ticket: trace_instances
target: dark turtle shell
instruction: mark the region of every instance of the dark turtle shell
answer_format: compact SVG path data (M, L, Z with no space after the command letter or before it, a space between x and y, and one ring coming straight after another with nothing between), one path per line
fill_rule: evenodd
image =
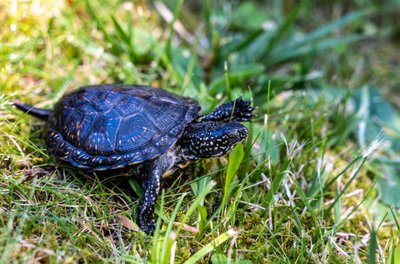
M76 167L92 170L105 170L119 168L152 159L165 152L175 144L188 124L197 118L200 108L197 102L189 98L184 98L161 89L143 86L131 85L117 85L101 85L85 86L61 99L55 106L53 116L50 123L49 134L46 143L49 150L58 158Z

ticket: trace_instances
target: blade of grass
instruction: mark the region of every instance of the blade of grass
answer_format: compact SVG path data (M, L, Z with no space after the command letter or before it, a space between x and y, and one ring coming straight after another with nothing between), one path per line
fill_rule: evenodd
M213 43L212 36L213 38L213 33L212 35L213 29L211 19L211 12L212 8L211 4L211 0L205 0L204 3L203 11L203 15L207 31L208 38L211 39L210 43Z
M173 18L170 24L169 25L169 35L166 44L166 52L171 59L172 53L171 48L172 40L174 32L174 24L179 16L182 10L184 0L178 0L175 5L173 16Z
M200 259L208 254L212 251L217 247L230 238L235 237L233 236L237 235L237 231L233 230L234 229L229 229L229 230L219 236L209 243L203 247L183 263L188 264L192 264L197 263Z
M228 100L231 101L232 101L231 87L229 79L229 72L228 63L226 60L224 63L224 77L225 81L226 93L228 97Z
M323 191L324 193L327 192L330 187L335 183L337 179L341 176L352 167L355 163L359 161L362 157L363 156L359 155L348 164L347 164L345 168L341 171L333 178L324 186Z
M211 83L209 87L209 95L214 96L218 93L224 93L226 87L228 89L227 85L233 86L240 82L249 78L255 76L264 72L265 68L262 64L252 64L250 65L246 65L246 67L241 67L241 69L234 69L230 70L228 75L221 76L214 79ZM226 93L230 94L230 92L226 92Z
M221 213L224 214L224 210L227 202L229 198L229 192L231 184L236 173L237 172L242 161L244 156L244 151L242 143L235 146L235 147L232 151L229 157L229 159L226 173L224 189L224 194L223 199L221 205Z
M337 37L326 39L321 40L315 43L311 43L300 47L296 49L288 48L284 50L279 50L275 52L275 51L271 53L268 60L266 60L266 65L269 66L287 61L294 58L307 54L315 52L320 52L327 49L349 44L354 43L365 38L364 36L356 35L351 35L344 37Z
M160 258L159 257L159 253L161 252L159 246L160 248L160 232L161 222L161 218L160 215L157 219L156 227L154 231L153 241L152 246L152 250L150 251L154 254L151 255L151 263L159 263ZM165 196L165 192L166 191L162 190L160 205L160 209L164 207Z
M141 199L143 198L143 192L141 188L137 182L135 180L131 179L130 178L129 183L131 187L134 191L137 196Z
M281 183L286 173L289 168L291 161L288 159L287 158L282 166L283 169L275 176L271 185L271 189L268 192L262 204L262 207L266 208L271 205L271 201L272 202L277 190L278 190L281 185Z
M86 6L87 9L89 14L93 19L96 23L99 29L103 34L104 38L107 42L113 44L114 46L115 42L114 39L109 35L104 25L103 20L100 19L97 15L97 13L90 2L90 0L85 0Z
M116 35L119 38L126 48L130 59L132 63L135 63L137 59L137 55L134 46L132 42L132 39L130 35L132 32L132 30L126 30L129 32L125 32L120 23L115 17L116 16L111 16L115 29ZM130 17L129 14L128 17Z
M266 49L265 52L259 57L270 57L267 55L271 53L271 52L280 41L289 31L292 27L296 19L305 5L306 1L301 1L301 3L296 5L296 6L286 17L283 23L278 28L274 35L268 44Z
M376 259L377 241L377 236L375 228L373 227L371 231L371 235L370 238L368 251L369 251L368 263L370 264L374 264L376 263Z
M360 171L364 164L367 158L365 156L361 161L361 162L352 174L350 179L346 184L343 189L339 192L335 198L334 202L328 207L329 208L324 211L328 212L333 208L341 197L346 191L349 187L350 185L354 180Z
M199 232L197 236L198 239L204 235L206 230L207 230L207 211L205 206L204 205L204 199L200 201L200 205L198 208L199 215L198 218L198 226ZM198 181L191 183L190 185L196 197L203 192L207 185L211 180L211 177L208 176L203 178Z
M335 20L332 22L321 26L312 32L303 37L300 41L290 42L277 48L277 50L281 49L282 50L296 49L300 47L313 42L325 36L330 34L347 25L355 21L356 21L370 13L373 10L363 10L359 11L352 12L342 17L341 19Z
M183 193L179 199L171 216L169 222L165 235L164 242L162 246L161 256L161 260L165 262L169 260L170 258L171 250L174 243L177 237L175 233L172 230L173 224L177 215L178 211L180 208L183 201L183 200L187 194L188 193Z
M205 198L206 195L210 193L213 188L216 184L216 182L211 180L203 190L196 198L191 204L188 210L187 210L185 214L182 218L176 232L177 236L179 235L182 228L189 218L200 205L201 201Z
M262 29L259 29L254 32L252 32L237 43L231 44L229 43L221 48L221 52L220 57L223 58L227 58L231 53L236 52L241 52L241 51L246 49L247 48L258 38L264 33L265 33L265 30L261 28Z

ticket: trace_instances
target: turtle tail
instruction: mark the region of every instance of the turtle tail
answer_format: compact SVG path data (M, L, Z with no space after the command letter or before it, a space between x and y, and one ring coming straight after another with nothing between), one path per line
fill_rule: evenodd
M17 108L21 110L26 113L38 118L41 119L45 120L48 119L51 113L51 110L42 109L34 107L30 105L18 102L13 102L13 105Z

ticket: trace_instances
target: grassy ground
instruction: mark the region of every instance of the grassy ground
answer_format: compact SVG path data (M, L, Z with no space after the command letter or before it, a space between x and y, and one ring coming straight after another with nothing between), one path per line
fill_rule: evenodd
M284 1L253 2L211 1L138 1L134 3L118 1L32 1L1 1L0 6L0 82L0 263L102 263L106 262L151 263L272 263L344 263L400 261L399 232L399 151L400 127L399 109L400 56L396 45L399 29L395 1L380 2L362 1L334 2L329 8L312 2ZM121 179L106 180L92 176L78 175L73 169L56 164L43 145L44 123L16 111L9 102L16 99L48 109L67 92L85 84L118 83L124 82L157 86L198 100L206 113L221 103L242 95L248 99L253 98L258 117L249 126L251 133L246 146L239 146L227 157L197 163L165 180L157 208L158 227L153 238L138 230L135 217L141 191L133 180Z

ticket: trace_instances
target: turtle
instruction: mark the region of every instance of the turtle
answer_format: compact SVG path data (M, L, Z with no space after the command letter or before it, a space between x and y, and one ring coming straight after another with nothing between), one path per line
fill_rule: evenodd
M221 105L208 115L200 115L200 105L196 100L174 94L163 89L140 85L116 84L104 84L84 86L64 96L57 102L52 110L38 108L17 101L12 104L19 109L33 116L47 121L45 144L48 151L58 160L80 170L93 173L102 172L110 176L116 171L125 171L127 175L142 181L143 197L138 210L137 222L140 229L149 234L154 231L155 225L153 216L156 202L159 192L161 179L169 175L191 163L202 159L221 156L233 149L236 144L245 142L249 131L241 122L251 121L254 116L251 101L245 101L240 97L233 101Z

